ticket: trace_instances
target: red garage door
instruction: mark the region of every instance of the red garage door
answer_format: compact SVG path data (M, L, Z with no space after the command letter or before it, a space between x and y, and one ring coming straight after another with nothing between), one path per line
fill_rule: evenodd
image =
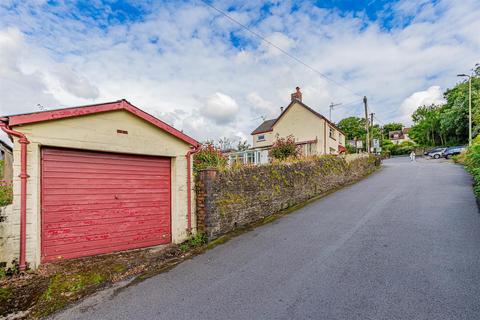
M49 148L43 148L42 153L42 263L59 259L80 257L169 243L171 239L170 212L170 158L140 156Z

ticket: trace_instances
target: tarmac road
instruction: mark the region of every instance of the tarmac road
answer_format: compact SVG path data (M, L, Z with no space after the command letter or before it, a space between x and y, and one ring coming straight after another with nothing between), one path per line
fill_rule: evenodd
M472 190L470 178L461 167L448 162L422 159L412 163L406 158L395 158L384 162L383 169L358 183L334 193L274 222L255 229L188 261L167 272L126 288L116 296L100 294L56 315L56 319L305 319L480 319L480 217Z

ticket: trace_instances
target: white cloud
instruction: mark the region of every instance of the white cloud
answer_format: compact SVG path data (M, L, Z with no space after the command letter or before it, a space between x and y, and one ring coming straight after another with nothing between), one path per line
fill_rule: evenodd
M256 92L252 92L248 94L247 93L246 99L249 104L250 104L252 112L255 114L259 115L259 117L265 117L268 115L275 114L277 110L279 112L280 108L279 107L274 105L272 102L265 99L258 93Z
M411 116L414 111L420 106L436 104L437 105L445 103L443 96L443 90L438 86L432 86L426 90L417 92L414 93L403 101L400 108L402 115L400 119L407 124L411 124Z
M274 44L279 48L285 51L289 52L294 45L294 41L284 34L279 32L274 32L267 36L266 40ZM266 53L267 57L271 57L278 56L284 54L280 50L264 42L262 45L262 50Z
M231 97L225 94L217 92L209 97L207 99L204 107L201 109L201 113L207 118L212 120L219 124L226 124L234 121L239 109L238 105L235 100Z
M127 98L131 102L200 140L222 137L245 137L258 125L260 116L272 118L278 115L280 107L288 105L291 93L297 85L301 86L306 104L327 115L329 103L358 101L359 105L346 106L334 111L333 119L337 121L343 116L362 115L361 98L334 84L261 42L229 20L199 3L185 2L153 3L149 14L137 21L100 28L92 18L74 10L65 3L53 9L40 2L18 2L13 10L8 10L9 4L0 6L0 114L35 111L37 103L52 108ZM393 29L385 30L376 22L315 7L308 1L301 2L293 13L287 0L271 4L272 15L259 15L261 4L257 1L240 1L231 15L336 81L369 98L370 106L383 122L407 118L420 92L428 88L427 95L437 97L440 90L429 92L432 87L446 88L455 84L457 73L466 72L478 61L480 49L480 7L477 0L454 1L442 0L417 6L415 0L401 0L398 5ZM243 41L238 49L230 41L232 34ZM102 23L109 21L104 12L100 18Z
M94 99L98 98L99 94L98 88L91 84L89 80L83 76L75 73L74 71L63 65L58 67L51 73L55 76L56 80L62 89L71 94L78 97L88 99Z
M99 96L99 90L88 79L73 70L69 65L54 61L45 49L28 44L24 35L16 28L10 27L0 31L0 87L2 94L0 100L0 110L5 114L38 111L37 105L48 106L52 108L57 108L67 104L86 103L93 101Z
M31 111L38 103L43 104L53 104L58 102L52 95L47 92L48 90L39 72L22 70L22 61L25 53L29 51L23 40L23 36L19 30L14 28L8 28L0 32L0 106L0 110L5 114L19 113Z

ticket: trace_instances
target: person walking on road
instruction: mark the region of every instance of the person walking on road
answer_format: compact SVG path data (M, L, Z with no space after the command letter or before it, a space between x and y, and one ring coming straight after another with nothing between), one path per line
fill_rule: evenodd
M410 159L411 161L415 161L415 156L416 156L414 151L412 149L412 152L410 154Z

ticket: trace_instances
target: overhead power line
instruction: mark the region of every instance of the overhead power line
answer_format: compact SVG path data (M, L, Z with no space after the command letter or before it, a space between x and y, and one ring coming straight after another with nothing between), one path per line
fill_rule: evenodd
M354 100L356 101L351 101L347 103L343 103L339 106L338 107L338 108L342 108L353 105L360 105L362 104L362 100Z
M234 18L224 11L207 2L206 0L201 0L204 4L221 14L231 21L240 26L264 42L280 51L282 53L319 75L330 82L344 89L357 96L361 97L363 96L343 84L331 78L325 74L308 64L303 61L297 57L289 53L285 50L275 44L267 39L259 33L253 30L239 21Z
M378 118L378 117L374 115L374 119L382 125L385 125L385 123Z
M380 127L382 127L386 125L386 123L378 118L375 114L374 117L374 119L379 123Z

